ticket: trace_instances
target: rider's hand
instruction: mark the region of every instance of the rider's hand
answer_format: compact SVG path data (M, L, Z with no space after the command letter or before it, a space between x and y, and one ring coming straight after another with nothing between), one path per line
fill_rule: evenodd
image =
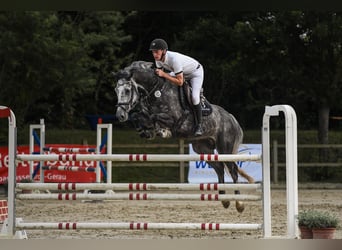
M164 75L164 71L161 69L156 69L155 71L156 75L160 76L158 77L163 77Z

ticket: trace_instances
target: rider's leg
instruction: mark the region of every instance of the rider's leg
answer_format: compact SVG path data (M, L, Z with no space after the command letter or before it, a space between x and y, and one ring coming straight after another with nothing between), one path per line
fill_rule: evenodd
M195 136L199 136L203 134L203 130L201 125L202 119L202 113L201 104L196 104L198 105L194 105L195 121L195 133L194 131Z
M201 136L203 132L201 124L202 122L202 113L200 101L200 93L202 88L203 80L203 70L201 66L196 72L197 73L193 75L195 76L190 80L192 88L192 100L194 108L195 122L194 132L195 136Z

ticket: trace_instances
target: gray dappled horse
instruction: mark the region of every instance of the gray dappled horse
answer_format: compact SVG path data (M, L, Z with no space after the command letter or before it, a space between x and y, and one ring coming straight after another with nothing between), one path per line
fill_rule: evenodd
M194 117L190 108L184 108L184 99L182 103L179 87L154 74L153 62L135 61L132 64L116 73L113 73L117 81L115 89L118 101L117 106L116 116L120 122L124 122L128 120L129 116L136 123L137 129L142 137L152 138L156 135L166 138L173 137L186 139L192 143L193 149L197 154L213 154L215 149L220 154L237 154L239 146L242 142L243 137L243 133L241 128L234 116L219 106L211 104L212 112L202 118L203 135L198 137L194 137L193 129ZM254 182L253 178L248 175L234 162L208 162L214 169L218 177L218 183L224 183L224 172L227 167L234 183L238 182L238 173L250 183ZM241 213L244 209L244 204L240 201L236 201L236 209ZM230 202L226 200L221 202L225 208L229 207ZM219 193L224 194L225 190L220 190ZM238 194L240 193L237 189L234 193Z

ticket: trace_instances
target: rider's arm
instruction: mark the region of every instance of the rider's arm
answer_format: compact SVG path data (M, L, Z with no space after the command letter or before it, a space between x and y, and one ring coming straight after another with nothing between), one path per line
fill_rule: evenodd
M156 73L157 75L161 77L163 77L170 81L174 84L180 86L182 86L184 81L184 79L183 72L181 72L177 74L174 76L171 75L161 70L158 70L157 68Z

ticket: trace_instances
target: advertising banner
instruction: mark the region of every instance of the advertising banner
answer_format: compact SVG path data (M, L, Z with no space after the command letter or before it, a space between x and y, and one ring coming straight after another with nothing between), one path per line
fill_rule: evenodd
M188 183L217 183L218 181L216 173L212 167L208 163L204 161L189 161ZM255 182L262 182L262 167L261 162L245 161L240 161L236 164L245 171L249 175L254 178ZM239 150L238 154L257 154L261 155L262 147L261 149L261 144L241 144ZM232 183L233 181L230 175L225 170L225 183ZM238 183L247 183L247 180L240 176L239 175ZM192 146L193 145L189 144L189 154L197 154L193 150Z
M96 182L96 173L94 172L77 171L63 170L44 170L44 182L49 183L70 182L87 183ZM54 167L61 166L70 167L72 166L84 168L88 167L92 168L96 168L96 161L72 161L68 162L54 161L48 161L44 162L44 166L50 166ZM8 147L6 146L4 147L0 147L0 185L7 181L8 175ZM18 162L17 169L16 171L17 175L16 179L18 183L21 179L25 179L29 178L29 162ZM90 146L74 144L46 144L46 147L59 148L78 148L80 149L95 148L95 146ZM29 152L29 146L17 146L17 154L24 154L39 153L39 147L35 146L34 152ZM39 162L34 162L34 169L38 171L34 179L39 181L40 175L38 166ZM59 154L61 153L55 152L45 152L45 154ZM88 154L95 154L93 153L85 153Z

